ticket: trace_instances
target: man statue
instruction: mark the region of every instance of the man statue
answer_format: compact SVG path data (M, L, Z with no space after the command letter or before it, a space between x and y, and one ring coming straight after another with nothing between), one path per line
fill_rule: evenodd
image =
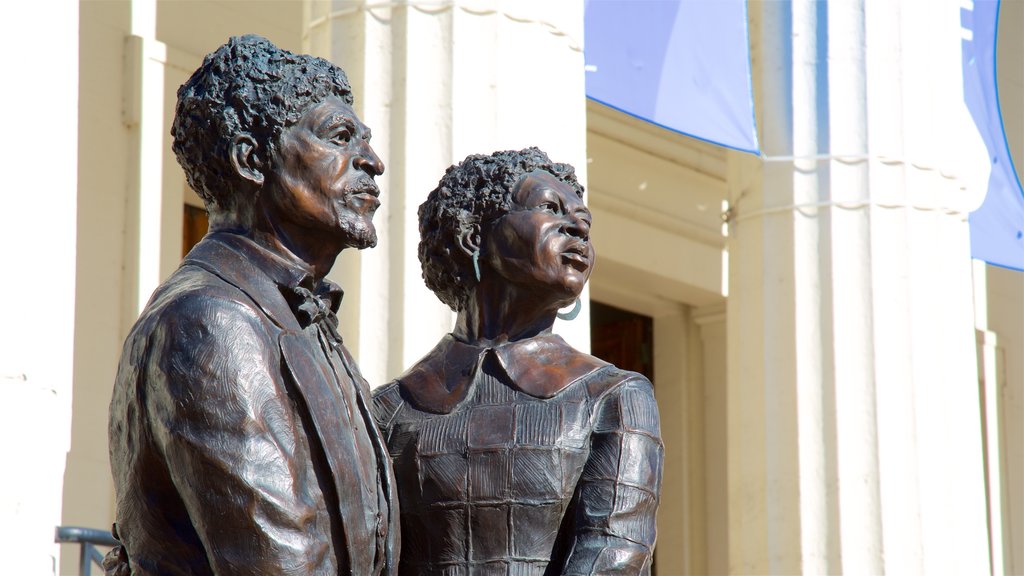
M156 290L125 342L110 408L110 454L116 493L116 535L122 544L107 557L108 574L202 575L211 574L395 574L399 535L393 478L385 448L369 412L369 389L338 335L336 313L342 294L340 287L324 279L342 249L374 247L377 235L371 219L379 205L376 177L385 167L369 145L370 131L353 112L351 91L344 71L322 59L289 53L256 36L234 38L214 52L178 91L172 146L191 186L206 201L211 231L187 256L177 271Z

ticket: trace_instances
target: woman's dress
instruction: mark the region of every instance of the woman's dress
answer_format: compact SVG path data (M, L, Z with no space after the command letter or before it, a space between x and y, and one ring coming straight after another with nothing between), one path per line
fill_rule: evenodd
M655 535L655 514L659 498L663 455L657 408L651 383L640 374L625 371L571 348L559 337L550 334L487 349L461 343L450 335L402 377L374 392L374 413L392 455L399 494L402 533L401 574L649 574Z

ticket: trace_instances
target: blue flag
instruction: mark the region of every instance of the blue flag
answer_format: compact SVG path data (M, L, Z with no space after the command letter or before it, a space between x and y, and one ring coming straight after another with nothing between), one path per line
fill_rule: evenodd
M753 109L746 6L746 0L586 0L585 5L586 96L598 102L674 131L734 149L755 153L759 151Z
M1024 194L1011 157L1004 131L998 97L996 70L996 48L999 0L974 0L973 9L963 9L961 14L962 26L966 30L962 53L965 102L986 145L992 165L987 194L982 205L969 216L972 256L995 265L1024 270Z

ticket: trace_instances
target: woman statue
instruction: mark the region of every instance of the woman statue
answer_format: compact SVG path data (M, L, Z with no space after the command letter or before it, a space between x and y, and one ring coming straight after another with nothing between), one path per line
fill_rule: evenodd
M550 331L559 309L575 304L592 270L595 253L590 241L591 216L571 166L552 162L543 151L534 148L471 156L447 172L419 210L419 256L427 286L458 314L454 330L404 375L375 392L374 413L392 455L399 493L402 531L400 574L649 574L655 540L655 515L659 498L663 454L658 413L651 383L640 374L626 371L574 349Z

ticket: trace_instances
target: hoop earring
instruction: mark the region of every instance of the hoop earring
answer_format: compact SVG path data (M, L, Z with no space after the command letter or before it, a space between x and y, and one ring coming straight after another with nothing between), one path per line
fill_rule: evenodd
M556 313L557 318L567 321L571 321L575 319L578 315L581 309L581 302L579 298L577 298L573 308L570 312L566 313L562 313L560 312Z
M472 254L472 261L476 279L478 283L481 281L481 277L479 265L479 250L475 250Z

